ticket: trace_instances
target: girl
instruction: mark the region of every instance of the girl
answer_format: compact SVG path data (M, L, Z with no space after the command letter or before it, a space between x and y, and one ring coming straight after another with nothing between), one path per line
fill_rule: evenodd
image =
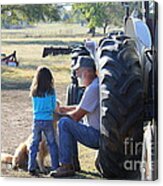
M49 68L48 68L44 66L39 66L37 70L35 75L30 89L30 97L32 97L33 113L33 118L32 137L32 141L29 152L28 169L29 173L32 175L36 175L36 158L39 146L41 139L42 132L43 132L46 138L50 153L51 159L51 166L52 171L56 169L59 165L58 158L58 149L57 144L55 140L54 127L53 129L54 112L56 105L56 98L54 86L54 79L52 73Z

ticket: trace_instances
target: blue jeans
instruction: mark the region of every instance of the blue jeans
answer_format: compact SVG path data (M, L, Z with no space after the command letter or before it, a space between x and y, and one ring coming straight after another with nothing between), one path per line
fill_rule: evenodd
M58 125L59 129L59 146L60 162L66 164L73 163L73 157L77 157L78 155L77 141L84 145L91 148L96 149L100 148L99 147L99 144L100 132L92 127L91 126L87 126L81 123L75 121L67 117L62 117L64 118L61 118Z
M39 149L39 144L41 140L42 136L42 132L43 132L46 138L50 153L51 159L51 169L54 170L59 167L58 151L58 147L55 139L55 135L53 125L53 121L49 121L37 120L33 122L32 137L32 141L29 152L28 169L30 171L32 171L36 169L36 159L37 153Z

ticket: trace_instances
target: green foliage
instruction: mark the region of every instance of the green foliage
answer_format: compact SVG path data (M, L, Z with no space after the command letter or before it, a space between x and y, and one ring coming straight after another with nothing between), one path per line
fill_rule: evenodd
M20 23L25 22L27 23L25 24L30 24L42 21L46 22L47 21L49 22L56 21L60 20L60 8L57 7L57 5L51 4L28 4L26 5L2 5L1 9L2 27L6 25L22 24Z
M60 20L64 22L75 23L87 24L89 29L95 31L95 28L99 27L104 29L104 34L106 31L107 26L112 25L121 27L123 24L123 18L125 14L125 9L122 5L121 2L98 2L96 3L77 3L69 4L71 3L53 4L38 4L16 5L2 5L1 11L2 15L1 17L2 23L2 27L8 25L15 25L13 24L21 25L24 23L28 25L28 24L37 23L41 21L46 22L51 22ZM134 6L135 6L133 2L129 2L130 10L133 10ZM71 6L72 4L72 9L66 9L66 6Z
M74 12L80 11L86 20L88 24L88 26L91 30L91 28L102 27L105 29L109 24L121 26L124 14L125 11L120 2L116 3L117 2L100 2L96 3L81 3L73 4L73 8Z

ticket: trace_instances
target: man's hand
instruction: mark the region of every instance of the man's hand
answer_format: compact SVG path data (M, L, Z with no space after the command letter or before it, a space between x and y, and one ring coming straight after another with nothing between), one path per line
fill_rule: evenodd
M73 120L78 122L79 121L88 113L87 111L77 106L73 105L74 106L65 106L59 107L59 112L55 113L55 117L57 118L58 121L60 118L67 116L65 117L69 117L73 119Z
M76 110L73 111L67 114L73 119L73 120L78 122L79 121L88 113L87 111L79 107L77 107Z

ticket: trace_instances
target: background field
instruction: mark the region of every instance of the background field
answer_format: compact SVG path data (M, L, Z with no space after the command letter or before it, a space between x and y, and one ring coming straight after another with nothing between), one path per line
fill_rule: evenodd
M18 60L20 63L20 67L15 67L1 66L1 85L2 89L1 94L1 110L2 114L1 119L1 151L13 154L16 148L22 141L26 139L31 132L32 118L31 102L29 96L29 88L36 68L40 65L46 65L50 67L54 74L57 93L58 98L61 100L63 105L65 104L67 86L70 82L70 68L71 56L69 55L49 56L45 58L42 58L42 54L44 46L65 46L80 43L89 36L84 33L88 32L86 27L80 27L80 25L64 24L59 23L55 24L40 24L34 27L16 30L2 30L2 37L1 46L2 53L9 54L16 50ZM87 148L79 144L79 149L82 172L77 174L74 178L100 178L98 173L94 165L96 151ZM2 176L28 177L27 172L21 171L13 171L10 166L2 165ZM94 38L98 43L102 32L98 29L98 37ZM49 158L47 158L47 165L49 162Z

